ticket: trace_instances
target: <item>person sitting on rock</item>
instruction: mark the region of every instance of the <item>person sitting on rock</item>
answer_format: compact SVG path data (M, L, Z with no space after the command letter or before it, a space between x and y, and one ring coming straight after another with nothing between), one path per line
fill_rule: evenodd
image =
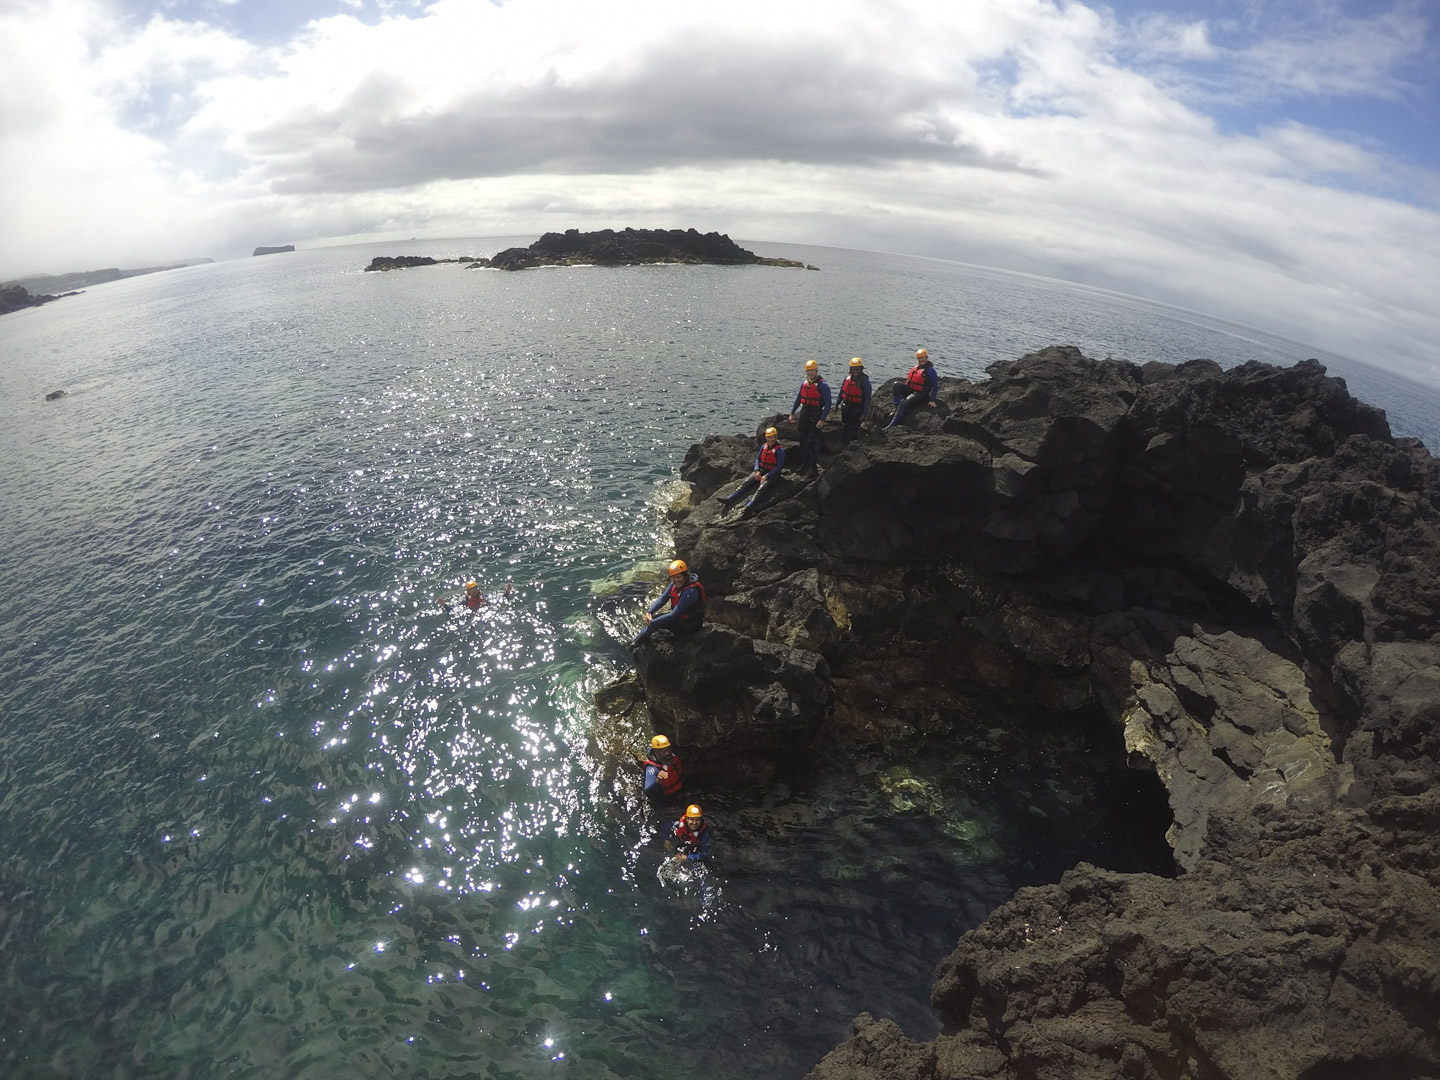
M708 824L704 820L700 805L691 804L685 811L685 816L674 824L670 838L665 841L665 850L676 852L674 859L699 862L707 858L710 852L711 837Z
M894 416L887 427L892 428L899 424L907 411L925 401L931 409L935 407L938 390L938 375L929 361L927 350L922 347L916 351L916 363L903 382L896 383L893 388L893 397L896 408Z
M805 377L795 398L789 419L798 425L801 454L799 473L814 475L818 470L818 461L820 434L832 405L832 398L829 386L820 375L817 362L811 358L805 362Z
M864 370L862 357L853 357L849 364L849 373L840 388L841 432L842 445L847 445L858 437L861 423L870 413L872 394L871 382Z
M730 509L753 488L757 489L743 508L748 512L755 508L783 467L785 458L785 451L778 441L778 431L774 426L766 428L764 441L757 453L752 471L737 489L723 499L725 512Z
M653 802L660 802L680 791L682 766L679 758L674 753L669 740L665 735L656 734L650 741L651 753L644 763L643 793Z
M646 625L632 641L632 647L640 645L655 630L663 629L685 635L697 633L703 625L706 607L705 591L696 574L688 571L687 563L677 558L669 564L670 587L651 604L644 617ZM671 604L671 611L663 615L657 614L667 602Z

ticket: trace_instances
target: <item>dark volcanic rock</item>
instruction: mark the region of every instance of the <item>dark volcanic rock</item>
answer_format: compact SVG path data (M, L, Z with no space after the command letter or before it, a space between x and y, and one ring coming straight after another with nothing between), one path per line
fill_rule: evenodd
M1172 880L1078 868L1057 885L1022 892L967 936L943 967L934 995L946 1032L932 1044L913 1044L890 1024L861 1016L854 1037L816 1069L814 1077L1416 1077L1440 1074L1440 981L1434 873L1440 862L1440 661L1440 466L1417 441L1392 439L1382 413L1356 401L1319 365L1124 364L1057 347L991 367L988 383L942 379L938 405L844 449L827 440L818 482L786 477L767 505L748 517L722 515L716 497L742 478L756 446L751 436L713 437L691 449L682 470L695 507L675 525L676 551L703 575L724 663L704 676L705 656L640 666L649 704L705 733L690 758L723 773L773 723L814 753L841 743L900 744L918 732L959 737L997 722L1018 732L1053 730L1064 716L1111 727L1132 767L1152 771L1164 785L1173 818L1167 836L1183 876ZM761 645L797 650L806 678L770 676ZM776 704L758 733L746 710L765 697L764 678L775 677ZM780 417L782 440L793 447L796 429Z
M636 666L656 729L669 732L679 745L686 746L689 775L698 777L723 771L730 780L766 779L781 752L807 740L829 709L833 692L829 684L829 665L817 653L736 633L723 627L707 626L694 636L656 635L636 651Z
M59 298L52 295L34 295L30 293L23 287L16 285L10 286L0 286L0 315L50 302Z
M738 246L726 235L715 232L702 234L695 230L654 230L628 228L617 232L609 229L584 233L574 229L559 233L547 233L527 248L510 248L499 252L487 262L490 267L515 270L544 266L590 264L609 266L672 263L805 267L803 263L788 260L762 258Z
M50 392L45 395L45 401L54 401L68 395L65 390L61 389Z
M378 256L373 258L371 263L364 269L368 271L387 271L395 269L434 265L455 260L438 260L432 257L420 256Z
M1440 877L1431 856L1440 819L1440 795L1428 793L1304 820L1240 816L1224 821L1226 861L1203 861L1181 879L1111 873L1081 864L1052 886L1024 889L961 942L939 968L932 998L945 1030L933 1044L913 1044L892 1027L861 1016L853 1037L810 1072L811 1080L889 1080L895 1076L1105 1079L1116 1077L1423 1077L1440 1072L1435 1020L1440 1011Z

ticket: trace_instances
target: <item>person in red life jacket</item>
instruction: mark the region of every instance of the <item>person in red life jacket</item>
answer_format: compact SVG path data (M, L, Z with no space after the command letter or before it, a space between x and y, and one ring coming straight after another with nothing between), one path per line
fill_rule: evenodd
M806 361L804 379L794 401L789 419L798 425L801 454L798 472L814 474L818 469L818 460L820 432L832 405L832 398L829 386L820 375L817 362L812 359Z
M687 807L684 817L674 825L670 838L665 841L666 851L675 851L674 859L698 862L707 858L710 852L710 828L704 820L700 806L693 804Z
M674 754L669 739L663 735L655 735L651 740L651 753L644 763L645 768L643 784L643 793L654 802L660 802L680 791L682 766L679 758Z
M930 363L927 350L921 347L916 353L916 363L904 380L893 387L893 396L896 407L895 415L887 426L892 428L898 424L909 409L925 402L932 408L936 407L936 398L938 391L938 374Z
M466 608L473 613L486 601L476 581L472 579L465 582L464 600ZM448 613L451 607L451 601L449 597L442 596L437 600L441 611ZM512 585L508 582L504 590L504 595L509 596Z
M693 634L700 630L704 621L706 606L705 591L696 574L689 572L685 561L677 559L669 564L670 586L650 606L645 615L646 625L632 641L630 646L635 647L648 638L653 631L663 629L679 634ZM662 615L657 613L668 601L672 610Z
M871 383L864 369L862 357L855 357L850 360L848 377L842 382L840 390L841 430L842 444L847 445L858 437L861 421L869 415L872 395Z
M779 442L777 429L772 426L765 429L765 439L757 453L751 473L736 490L722 500L725 512L730 509L753 488L757 489L745 505L744 510L749 511L755 508L763 494L772 489L768 486L778 477L784 464L785 451Z

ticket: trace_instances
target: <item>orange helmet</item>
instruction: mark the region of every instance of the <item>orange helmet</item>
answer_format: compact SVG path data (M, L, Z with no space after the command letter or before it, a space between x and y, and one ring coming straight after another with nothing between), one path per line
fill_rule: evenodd
M677 559L669 563L668 574L672 577L685 574L689 571L687 565L683 560Z
M766 439L774 438L778 438L778 429L772 426L766 428L764 434Z
M849 368L854 369L863 367L863 359L859 357L853 357L849 363Z
M814 359L806 360L805 367L806 373L818 371L818 364Z
M701 807L697 804L692 804L687 807L684 815L687 820L692 819L699 819L703 817Z
M915 354L917 361L923 361L928 359L928 352L924 347L917 349Z

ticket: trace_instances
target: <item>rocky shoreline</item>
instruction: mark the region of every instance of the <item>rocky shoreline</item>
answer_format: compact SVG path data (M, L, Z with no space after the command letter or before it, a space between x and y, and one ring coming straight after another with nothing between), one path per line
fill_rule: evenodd
M1440 466L1417 440L1392 438L1382 412L1358 402L1314 360L1288 368L1094 361L1065 346L990 367L987 383L942 379L938 406L842 449L829 433L818 481L790 478L753 516L721 515L719 499L749 468L755 437L711 437L691 449L682 469L691 499L675 511L675 550L701 572L709 594L709 626L694 638L660 638L637 653L636 674L600 694L601 713L639 712L687 749L687 766L712 783L766 785L788 757L900 746L918 734L950 739L996 726L1022 742L1030 732L1105 729L1115 765L1149 777L1171 811L1166 834L1179 875L1173 878L1076 866L1056 884L1022 889L963 938L939 968L931 996L943 1030L932 1043L912 1042L892 1023L861 1014L851 1037L814 1068L811 1078L1418 1077L1440 1073L1440 619ZM887 386L875 392L877 420L889 418ZM780 415L772 421L792 446L796 430Z
M619 231L609 229L583 233L576 229L547 233L526 248L506 248L489 258L469 257L439 260L426 256L375 257L366 271L381 271L449 262L465 263L468 268L491 268L511 271L551 266L597 265L602 266L624 266L662 264L762 265L815 270L819 268L794 260L760 257L734 243L728 236L717 232L702 234L695 229L655 230L627 228Z
M59 294L31 294L23 285L0 286L0 314L6 314L29 307L36 307L68 296L79 295L78 290Z

